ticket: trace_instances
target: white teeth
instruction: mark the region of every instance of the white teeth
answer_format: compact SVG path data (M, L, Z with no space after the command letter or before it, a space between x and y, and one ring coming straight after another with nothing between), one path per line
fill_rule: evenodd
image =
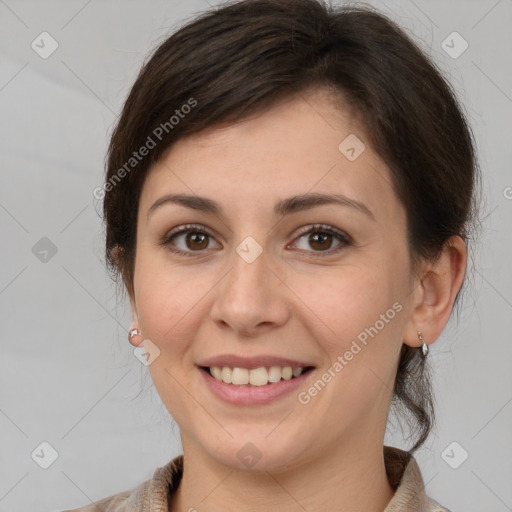
M231 383L237 385L244 385L249 384L249 370L247 369L235 367L233 369Z
M292 378L293 372L292 368L288 366L282 369L282 378L285 380L289 380Z
M272 366L269 370L269 381L273 383L278 382L281 380L282 372L281 373L281 368L276 366Z
M228 384L232 382L232 369L228 367L223 367L221 373L221 379L224 383L228 383Z
M265 367L259 367L261 368L251 369L249 373L249 383L254 386L260 386L268 384L268 373Z
M213 366L209 369L212 376L217 380L228 384L239 385L263 386L272 383L278 382L282 379L287 380L298 377L304 372L304 367L299 367L293 368L289 366L284 367L274 366L268 368L262 367L251 369Z
M293 376L296 377L300 376L304 368L300 367L299 367L293 370Z

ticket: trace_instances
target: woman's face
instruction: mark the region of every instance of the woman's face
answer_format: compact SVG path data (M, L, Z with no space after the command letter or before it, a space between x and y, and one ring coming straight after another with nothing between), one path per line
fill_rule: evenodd
M154 360L149 367L157 391L180 428L184 449L232 467L280 470L312 461L316 458L374 445L381 447L404 331L411 316L411 286L405 210L393 192L388 168L367 143L366 137L354 120L336 110L326 94L318 91L292 98L256 118L225 128L193 135L176 143L149 173L140 197L132 308L146 348ZM300 367L309 370L290 380L290 373L300 374ZM171 195L183 195L182 201L173 201ZM215 377L203 367L215 367Z

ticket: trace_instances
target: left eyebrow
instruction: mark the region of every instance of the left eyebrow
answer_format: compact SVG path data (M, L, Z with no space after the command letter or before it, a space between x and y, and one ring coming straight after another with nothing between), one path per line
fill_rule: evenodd
M283 216L305 210L324 205L335 204L356 209L370 218L375 222L375 217L371 211L364 203L340 194L307 193L290 197L277 202L274 206L274 213L278 216ZM149 208L147 216L149 217L155 210L165 204L171 203L207 213L211 213L221 217L223 216L223 210L219 203L209 198L198 196L183 194L169 194L160 198Z

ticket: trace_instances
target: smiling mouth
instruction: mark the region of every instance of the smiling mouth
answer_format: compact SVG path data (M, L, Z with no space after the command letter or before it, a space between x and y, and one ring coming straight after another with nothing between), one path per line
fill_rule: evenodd
M314 369L312 366L306 367L276 366L264 367L264 366L252 369L236 367L218 366L202 367L200 368L218 381L236 386L254 386L258 387L276 383L282 380L291 380L299 377Z

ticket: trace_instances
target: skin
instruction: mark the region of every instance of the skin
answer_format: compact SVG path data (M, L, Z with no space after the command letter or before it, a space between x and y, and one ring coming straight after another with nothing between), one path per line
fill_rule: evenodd
M354 117L335 108L327 91L313 90L289 98L256 117L222 128L215 128L177 141L150 171L142 191L139 207L132 303L133 326L142 332L132 340L133 346L148 338L161 352L149 367L157 392L180 428L185 464L182 481L169 506L172 511L262 510L383 511L394 493L386 477L383 455L383 441L401 345L420 346L418 330L430 345L443 332L466 270L466 247L462 239L454 236L435 265L426 262L419 277L412 276L406 238L406 212L393 191L388 167L372 149ZM243 407L227 404L211 393L195 364L201 359L221 354L254 355L267 354L309 361L317 368L298 391L307 390L348 349L359 333L371 326L397 302L403 307L307 405L299 403L295 392L269 404ZM374 220L356 209L339 205L324 205L278 217L273 212L274 203L290 196L309 192L340 193L364 203L373 212ZM209 197L222 205L223 217L168 203L147 214L154 201L171 192ZM336 237L316 245L311 233L298 233L299 228L323 222L347 234L354 242L333 253L344 242ZM213 234L204 240L186 242L186 234L177 235L167 246L158 244L173 228L194 222ZM337 148L351 132L367 145L357 160L350 161ZM235 250L250 235L263 248L259 258L248 264ZM236 455L250 441L262 455L257 464L248 469ZM170 247L190 252L191 258L172 253Z

